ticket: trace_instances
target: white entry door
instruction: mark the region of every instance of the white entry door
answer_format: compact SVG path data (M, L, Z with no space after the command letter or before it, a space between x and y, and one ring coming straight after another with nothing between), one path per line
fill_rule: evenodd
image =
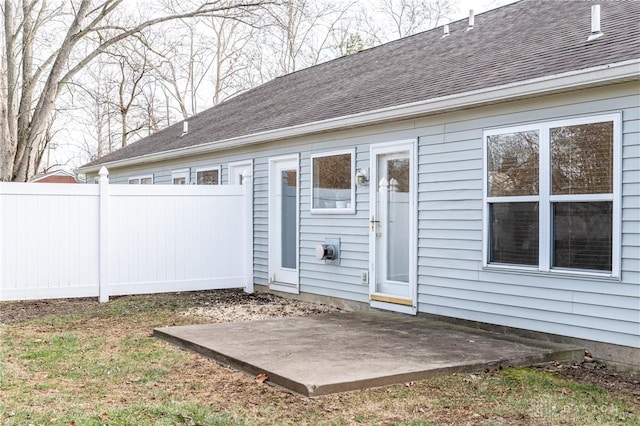
M270 159L269 183L269 287L274 290L295 293L299 293L298 254L299 187L298 164L298 155Z
M414 164L415 141L403 141L395 143L375 145L371 147L370 210L370 295L371 305L375 307L413 314L417 312L417 264L416 188Z

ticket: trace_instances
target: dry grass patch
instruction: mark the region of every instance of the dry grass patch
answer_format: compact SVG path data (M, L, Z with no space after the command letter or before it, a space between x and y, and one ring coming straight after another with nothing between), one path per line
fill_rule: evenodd
M248 320L252 317L314 314L330 308L289 301L268 295L246 295L240 292L219 291L119 298L104 306L93 301L41 304L32 312L29 303L0 305L0 342L0 425L233 425L238 424L317 425L399 424L404 425L456 424L640 424L640 408L634 394L600 388L564 378L558 373L526 368L505 370L487 373L450 375L416 382L311 399L290 394L264 384L259 384L245 374L228 369L196 354L180 350L152 337L154 327L228 320Z

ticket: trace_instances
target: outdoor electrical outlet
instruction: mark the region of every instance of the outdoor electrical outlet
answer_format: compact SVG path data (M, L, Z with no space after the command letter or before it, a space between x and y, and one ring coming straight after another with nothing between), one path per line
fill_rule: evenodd
M361 271L361 281L363 284L367 284L368 282L368 271Z

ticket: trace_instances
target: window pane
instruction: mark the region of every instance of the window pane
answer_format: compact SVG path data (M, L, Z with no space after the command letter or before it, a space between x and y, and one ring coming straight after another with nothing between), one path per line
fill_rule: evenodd
M553 266L580 269L611 271L612 267L612 202L574 202L570 203L553 203L553 212L554 244L553 251Z
M140 184L152 184L152 179L151 177L147 177L145 178L141 178L140 180Z
M296 242L297 220L297 174L296 170L283 170L281 173L281 189L282 193L281 202L281 233L281 267L286 268L296 269L297 247Z
M492 136L488 137L488 192L490 197L537 195L539 190L539 135L537 130L533 130Z
M173 184L176 185L185 185L186 183L186 178L182 177L174 177L173 180Z
M530 203L498 203L490 204L490 250L489 261L493 263L528 265L538 265L539 258L538 253L539 234L538 203Z
M200 171L197 172L197 184L202 185L219 185L219 174L217 169L214 170Z
M352 166L351 168L352 155L348 153L344 154L313 158L313 208L344 208L351 207L351 177Z
M408 157L404 158L392 159L387 160L387 172L389 183L389 192L395 192L408 193L410 189L410 181L409 177L410 169L410 161Z
M128 183L131 184L139 184L140 182L141 181L137 178L133 178L135 179L129 179Z
M604 122L564 127L552 128L550 132L551 144L552 194L574 194L613 193L613 122Z

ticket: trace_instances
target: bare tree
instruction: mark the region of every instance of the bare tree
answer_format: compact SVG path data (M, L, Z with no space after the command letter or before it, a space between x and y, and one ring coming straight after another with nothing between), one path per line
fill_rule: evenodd
M270 76L286 74L318 63L336 56L336 51L330 42L334 33L344 26L348 25L346 16L356 2L320 2L309 0L285 0L280 8L273 8L268 10L270 17L270 30L267 34L266 42L271 44L272 51L276 58L275 71L275 75Z
M358 26L366 36L365 43L369 45L377 45L433 28L449 18L456 9L456 0L380 0L374 2L376 6L367 5L363 6L360 13Z
M267 0L250 0L243 2L204 1L195 8L187 10L179 9L181 3L175 2L172 14L158 13L154 17L135 23L120 24L111 19L116 11L121 10L123 0L103 0L95 4L90 0L78 0L53 8L44 0L5 0L0 9L2 16L2 40L4 47L0 63L0 181L25 181L34 171L34 151L47 143L47 128L53 119L57 100L62 89L95 59L113 46L151 26L172 20L204 16L214 16L231 11L241 15L248 10L267 4ZM47 46L47 39L43 36L52 27L47 24L55 26L61 35L54 45Z

